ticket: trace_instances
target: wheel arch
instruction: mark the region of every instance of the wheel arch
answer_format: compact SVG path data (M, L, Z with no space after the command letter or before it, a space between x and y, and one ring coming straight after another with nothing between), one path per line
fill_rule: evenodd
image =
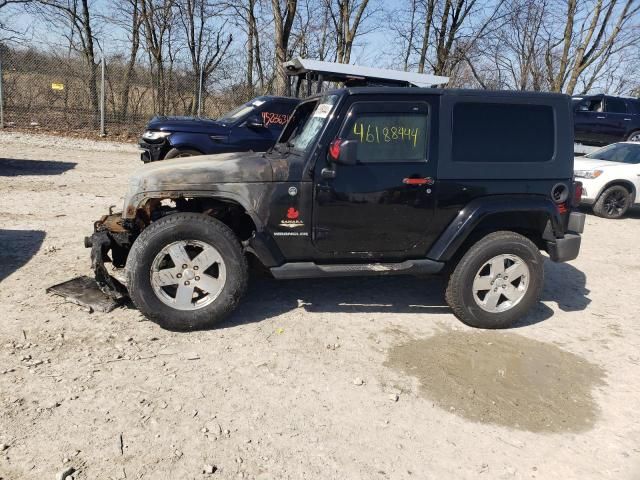
M631 141L629 140L636 134L640 134L640 128L636 127L629 130L626 136L627 141Z
M216 218L229 227L236 235L243 245L245 252L254 256L266 267L270 267L282 264L284 260L282 253L272 237L264 231L264 224L256 211L251 208L243 197L232 192L221 192L214 195L182 192L180 195L163 193L148 197L138 206L136 220L146 225L171 213L186 212L201 213Z
M550 199L540 195L520 195L518 196L492 196L479 198L469 203L448 226L432 246L427 257L439 261L449 261L460 257L482 236L498 231L511 231L522 235L530 239L541 249L546 249L546 240L552 240L563 236L564 232L559 214L555 205Z
M636 186L632 181L623 179L615 179L606 183L599 191L595 199L594 204L598 201L601 195L609 188L615 186L621 186L626 188L630 191L631 195L631 203L634 204L637 197L637 190Z

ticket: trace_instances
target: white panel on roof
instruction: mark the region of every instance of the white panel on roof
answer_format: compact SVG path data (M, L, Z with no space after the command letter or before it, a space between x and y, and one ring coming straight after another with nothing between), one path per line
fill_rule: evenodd
M365 78L388 80L402 82L407 82L419 87L430 87L436 85L442 85L448 83L449 77L418 73L359 66L355 65L321 61L317 60L305 59L299 57L284 64L289 75L296 75L303 74L307 72L314 72L324 74L334 74L340 77Z

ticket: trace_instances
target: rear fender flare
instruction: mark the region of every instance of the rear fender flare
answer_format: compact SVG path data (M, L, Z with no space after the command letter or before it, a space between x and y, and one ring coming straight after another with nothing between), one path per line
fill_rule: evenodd
M540 213L547 217L548 221L545 236L550 236L549 240L562 237L564 232L559 214L555 205L549 198L539 195L518 195L514 196L496 195L478 198L472 201L463 208L435 242L427 254L428 258L439 261L447 261L452 258L478 225L489 216L502 213L533 212Z

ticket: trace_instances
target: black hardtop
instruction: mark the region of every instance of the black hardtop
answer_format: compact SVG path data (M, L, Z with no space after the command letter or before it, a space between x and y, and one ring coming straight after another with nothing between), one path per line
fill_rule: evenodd
M527 97L545 99L559 99L563 98L569 101L571 97L563 93L547 92L525 91L499 90L461 89L439 88L398 87L353 87L336 90L328 93L338 93L345 92L351 95L361 94L380 95L421 95L468 96L487 98L513 98L515 99Z
M438 176L442 179L460 179L464 178L480 180L503 179L564 179L571 178L573 174L573 119L571 111L571 96L560 93L525 91L508 91L403 87L349 87L326 92L323 94L336 94L343 97L356 96L380 97L382 101L388 100L390 96L439 96L439 108L435 122L439 127L440 133L434 143L438 150ZM513 161L494 162L492 156L488 154L481 160L465 161L463 154L453 159L454 141L453 135L454 127L453 113L455 105L474 103L487 105L487 116L496 106L505 105L535 107L548 107L552 109L552 119L548 124L551 131L548 144L551 150L545 158L532 161L518 160L521 156L518 151L513 154ZM484 140L493 143L511 145L511 151L518 148L516 137L506 136L501 129L490 133ZM528 119L525 112L521 118L525 120L523 134L529 140L522 143L522 151L525 152L540 143L531 139L539 133L534 131L526 123ZM469 141L458 138L456 146L469 143L469 148L473 147ZM488 116L482 126L489 127L495 122Z

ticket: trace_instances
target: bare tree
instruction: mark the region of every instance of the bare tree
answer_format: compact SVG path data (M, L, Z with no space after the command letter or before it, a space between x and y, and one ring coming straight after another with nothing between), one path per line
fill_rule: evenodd
M242 28L246 36L246 58L245 71L246 85L249 93L252 95L256 87L254 79L254 75L257 69L259 86L260 90L264 90L265 86L265 78L261 55L261 38L259 24L258 8L261 0L232 0L221 4L221 7L231 12L231 17L235 24Z
M174 0L140 0L140 11L142 32L145 43L145 48L151 61L154 92L155 109L161 116L165 114L168 101L169 80L173 59L170 46L174 16Z
M418 73L424 73L426 63L429 43L431 36L436 0L425 0L424 5L424 14L425 18L424 22L423 33L419 58L418 69Z
M0 9L9 5L14 4L24 4L30 2L34 0L0 0Z
M373 12L367 9L370 0L326 0L328 5L336 36L336 61L340 63L349 63L354 42L357 36L362 33L359 29L364 21L370 17Z
M124 68L122 72L121 82L117 91L118 102L114 101L113 107L118 121L125 121L129 111L130 95L139 53L141 40L140 35L141 25L140 4L139 0L115 0L113 12L105 17L105 20L117 26L126 32L126 40L128 52L128 57L124 58ZM116 82L112 77L110 82L112 86Z
M493 51L493 59L498 70L505 73L506 87L521 90L541 90L546 87L543 71L543 40L542 36L544 25L548 12L548 0L516 0L510 3L509 11L506 15L506 22L503 27L495 36L495 41L487 48Z
M89 68L89 74L88 85L90 101L95 114L93 118L97 121L99 110L99 101L97 85L98 71L98 64L96 60L96 42L93 22L94 18L94 13L91 8L89 0L38 0L32 5L50 22L58 22L68 29L69 48L79 51Z
M434 30L434 41L436 48L435 61L433 67L433 73L437 75L450 75L457 65L465 59L468 53L489 31L497 29L502 19L502 7L505 0L499 0L490 4L486 4L477 0L444 0L443 9L439 19L439 25ZM473 18L476 22L472 23Z
M225 30L226 22L220 22L222 12L215 6L209 5L208 0L177 0L178 15L186 38L186 44L195 78L193 85L193 99L199 98L200 82L204 86L211 75L218 67L225 57L233 38L231 34L227 34ZM191 114L196 114L197 106L194 101Z
M288 46L294 19L295 18L298 0L272 0L272 5L275 33L274 37L275 49L274 67L275 71L275 93L280 95L289 94L289 84L284 65L283 65L287 59Z
M567 0L564 15L563 34L561 38L555 38L553 29L549 34L545 55L546 68L551 90L573 94L581 76L590 75L591 81L587 81L585 85L593 85L597 77L613 55L627 48L640 45L640 39L636 33L623 33L640 11L640 3L635 0Z

